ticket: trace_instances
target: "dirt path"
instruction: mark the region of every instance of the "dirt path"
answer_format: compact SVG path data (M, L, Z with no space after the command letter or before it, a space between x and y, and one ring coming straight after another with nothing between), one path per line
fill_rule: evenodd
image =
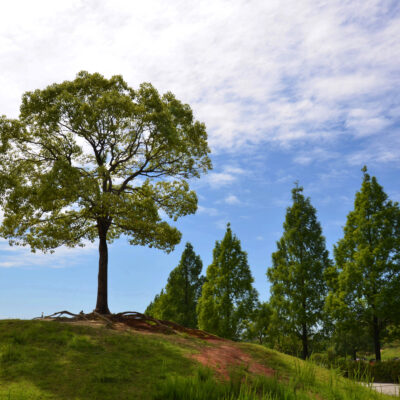
M245 368L250 372L256 374L272 376L274 374L274 370L266 367L254 361L251 357L236 346L234 342L217 340L207 340L207 342L212 344L212 346L203 347L200 351L200 353L192 355L192 358L204 365L213 369L225 378L229 378L229 374L231 366L241 366Z

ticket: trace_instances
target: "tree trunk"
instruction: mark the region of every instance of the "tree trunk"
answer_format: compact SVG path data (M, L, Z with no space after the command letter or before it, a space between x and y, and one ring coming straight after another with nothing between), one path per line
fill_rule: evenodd
M302 353L302 357L304 360L308 358L308 341L307 328L305 324L303 324L302 329L302 348L303 346Z
M352 354L353 354L353 360L356 361L357 359L357 351L354 347Z
M379 322L377 317L375 315L373 318L373 331L374 339L375 357L376 361L381 361L381 352L380 339L380 335Z
M98 286L97 301L95 311L101 314L110 314L108 306L108 257L107 238L107 234L109 223L103 219L99 219L98 222L99 244L99 263L98 282Z

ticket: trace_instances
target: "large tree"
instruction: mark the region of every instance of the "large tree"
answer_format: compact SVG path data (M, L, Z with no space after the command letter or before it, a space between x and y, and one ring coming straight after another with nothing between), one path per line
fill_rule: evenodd
M108 243L124 234L132 245L147 245L170 252L180 240L180 232L160 217L160 209L174 220L183 215L194 213L197 207L197 196L189 188L188 179L199 175L211 168L205 125L194 120L191 108L178 100L169 92L161 96L151 84L143 83L137 91L130 88L120 75L107 79L97 73L80 72L74 80L52 85L23 95L19 119L11 120L4 117L0 118L1 156L1 174L0 178L1 202L4 212L1 234L13 244L29 245L32 250L52 250L62 245L70 246L83 245L85 240L93 241L99 238L99 267L96 312L109 313L107 291Z
M254 280L251 273L247 260L247 253L243 251L239 240L232 232L228 223L226 232L222 241L217 241L213 253L213 260L207 269L206 280L202 288L202 293L197 306L198 318L200 328L223 337L231 339L238 339L244 328L244 322L250 318L257 301L257 294L252 284Z
M324 279L324 271L330 264L328 253L320 224L317 219L315 209L311 204L310 199L303 196L303 188L296 186L292 191L293 206L287 208L286 217L283 226L284 232L281 238L277 243L277 251L273 253L272 258L273 265L268 269L267 274L271 284L271 294L270 303L275 311L276 315L284 329L299 338L302 343L302 357L306 359L309 355L309 342L322 319L323 313L324 299L326 295L327 289Z
M202 270L202 262L199 256L194 252L193 247L190 243L187 243L181 257L180 261L177 267L171 271L167 284L160 294L156 296L152 303L150 304L145 313L156 318L173 321L186 327L197 328L197 321L196 306L201 293L201 289L204 282L204 277L200 275Z
M380 360L381 337L387 324L399 322L400 296L400 211L398 203L390 201L375 177L371 178L364 166L363 171L364 175L361 190L356 193L353 211L348 214L343 237L334 248L335 266L329 278L330 292L327 299L327 306L340 325L351 325L350 330L368 328L374 345L376 360Z

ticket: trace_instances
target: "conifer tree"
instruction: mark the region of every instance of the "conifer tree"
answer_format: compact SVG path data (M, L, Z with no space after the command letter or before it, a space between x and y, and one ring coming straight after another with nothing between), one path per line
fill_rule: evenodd
M204 282L204 277L200 276L202 268L202 262L199 256L195 254L193 247L190 243L186 243L185 251L184 249L178 266L170 273L166 287L153 301L146 310L146 314L153 316L160 319L173 321L186 327L197 328L197 320L196 307L201 292L201 288Z
M226 338L233 339L238 339L240 336L244 327L244 323L251 315L257 300L257 293L252 285L254 280L251 273L247 260L247 253L243 251L239 240L232 232L228 222L226 233L222 241L217 241L213 253L213 260L207 269L206 280L203 286L197 309L198 314L199 328Z
M165 296L164 287L159 294L156 294L154 298L147 307L145 311L145 314L152 317L163 320L163 312L165 301Z
M302 356L305 360L309 355L309 341L322 319L324 300L327 290L324 278L324 271L330 264L321 227L316 216L316 210L311 204L310 199L303 196L303 188L296 185L292 192L293 205L287 208L286 218L283 225L284 231L282 238L277 242L278 249L272 256L273 266L268 269L267 274L271 284L271 295L270 302L280 323L285 330L298 337L302 343Z
M376 360L380 360L381 337L387 324L399 321L400 297L400 211L398 203L390 201L375 177L371 178L365 166L362 170L364 174L361 190L356 193L353 211L348 214L343 237L334 248L335 264L329 281L330 291L327 301L327 306L340 325L352 324L353 328L356 326L369 328L374 347Z

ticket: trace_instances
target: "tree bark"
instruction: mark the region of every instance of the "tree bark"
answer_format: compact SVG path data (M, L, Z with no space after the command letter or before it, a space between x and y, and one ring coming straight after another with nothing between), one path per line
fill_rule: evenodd
M374 339L375 357L376 361L381 361L381 355L380 336L380 331L378 317L374 316L373 317L373 331Z
M304 360L308 358L308 341L307 328L305 324L303 324L302 329L302 346L303 348L302 353L302 357Z
M107 232L109 227L109 223L103 219L98 219L99 247L99 261L98 282L98 286L97 301L95 311L100 314L110 314L108 306L108 257L107 236Z

